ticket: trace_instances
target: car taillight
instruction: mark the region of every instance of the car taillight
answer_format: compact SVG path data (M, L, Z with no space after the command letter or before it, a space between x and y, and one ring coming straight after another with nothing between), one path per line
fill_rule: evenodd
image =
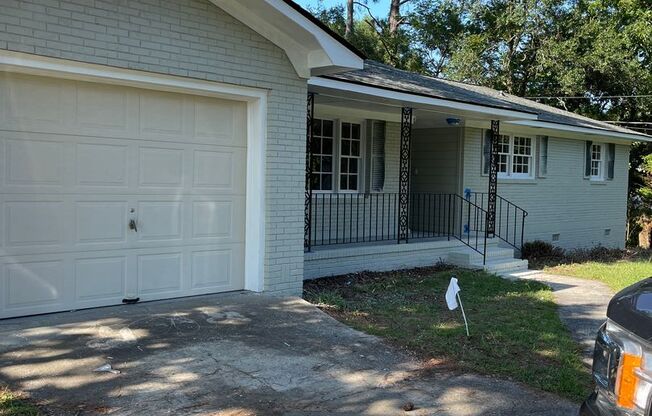
M601 330L597 339L594 357L594 376L596 383L612 394L615 404L621 408L629 410L638 415L643 415L648 405L652 391L652 352L648 344L643 340L633 335L618 325L609 320Z

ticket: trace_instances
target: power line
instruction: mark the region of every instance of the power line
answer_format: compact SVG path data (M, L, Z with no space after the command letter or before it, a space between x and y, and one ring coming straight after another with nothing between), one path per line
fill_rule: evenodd
M645 95L619 95L587 96L529 96L523 97L529 99L587 99L591 100L598 99L623 98L652 98L652 94Z

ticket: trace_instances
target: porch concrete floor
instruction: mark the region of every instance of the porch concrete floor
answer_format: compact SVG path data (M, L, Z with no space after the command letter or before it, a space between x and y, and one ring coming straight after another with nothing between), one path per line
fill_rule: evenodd
M15 390L27 392L51 414L105 414L136 415L148 414L301 415L354 414L377 415L577 415L577 406L554 396L534 391L516 383L470 374L427 371L422 363L387 345L377 338L360 333L336 321L301 299L239 293L180 299L0 321L0 384L5 383ZM92 372L98 367L109 362L120 374ZM401 409L406 402L414 403L416 409L407 413Z

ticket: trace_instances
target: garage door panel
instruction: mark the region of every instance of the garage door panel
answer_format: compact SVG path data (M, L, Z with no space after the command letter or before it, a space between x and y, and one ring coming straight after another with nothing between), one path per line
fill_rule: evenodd
M79 127L94 130L98 128L104 130L108 129L118 132L127 133L129 129L128 116L129 104L128 97L131 91L123 88L116 88L115 86L87 83L79 83L68 86L76 91L76 120Z
M127 221L127 201L103 201L80 201L76 203L76 243L78 247L85 244L112 243L126 243Z
M185 98L183 95L163 92L143 91L140 95L140 107L139 111L140 117L140 132L143 137L148 138L159 138L166 135L175 138L184 137L184 104Z
M4 157L6 169L5 181L7 185L63 185L64 148L64 144L60 142L49 141L27 140L6 140L5 145Z
M144 297L144 299L155 297L162 294L181 292L182 286L182 261L183 255L181 251L158 254L142 254L138 255L138 293Z
M235 197L230 200L195 200L192 204L192 233L191 238L198 241L209 239L213 239L234 242L244 242L245 234L244 220L245 210L244 197Z
M139 201L137 210L138 218L138 230L136 234L138 241L150 241L181 240L183 237L183 203L179 201Z
M128 186L128 165L129 147L125 144L107 144L105 140L104 143L77 143L75 147L76 184L85 187L104 187L109 186L116 187L124 187Z
M32 261L16 262L4 265L5 288L5 297L4 301L6 310L52 306L62 303L65 296L65 269L63 260L47 260L45 261Z
M205 97L195 97L193 101L194 109L194 138L207 139L218 145L230 145L243 146L246 141L246 105L243 103L237 103Z
M126 270L127 263L126 256L83 258L75 260L74 274L75 300L80 303L84 303L103 304L120 302L125 296Z
M64 223L65 219L64 200L57 201L8 201L4 203L4 219L5 243L7 247L43 245L52 245L59 246L64 244Z
M207 250L205 251L196 251L191 254L191 289L199 289L223 287L231 285L233 277L232 272L233 254L232 250Z
M66 89L67 82L53 82L46 78L8 74L3 73L3 79L0 83L0 96L4 97L3 108L5 126L14 130L21 130L27 128L37 128L50 129L63 126L67 109L71 103L70 91Z
M184 150L165 147L160 147L148 146L139 148L139 164L138 169L140 173L139 178L139 187L183 187L184 169Z

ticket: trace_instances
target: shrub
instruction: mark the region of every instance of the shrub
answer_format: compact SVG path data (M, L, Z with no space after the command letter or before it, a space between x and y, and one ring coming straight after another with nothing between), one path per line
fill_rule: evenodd
M534 240L536 241L527 242L523 244L522 251L522 256L527 259L544 258L557 258L562 259L564 256L564 251L562 248L552 245L551 243L540 240Z

